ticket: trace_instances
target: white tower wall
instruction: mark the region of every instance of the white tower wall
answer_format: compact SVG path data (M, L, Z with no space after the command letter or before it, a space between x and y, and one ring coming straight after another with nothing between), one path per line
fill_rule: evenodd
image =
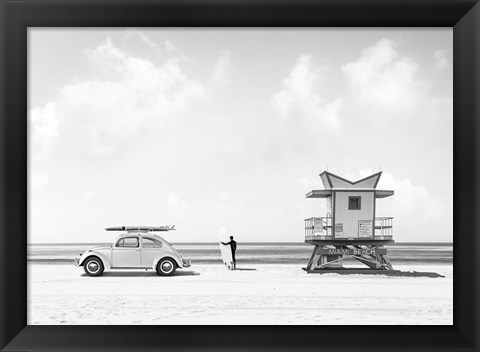
M335 238L343 238L341 237L355 238L359 238L359 221L363 221L363 226L368 226L367 220L371 222L372 230L373 232L374 206L374 191L361 192L341 191L335 191ZM349 210L349 196L361 197L361 210ZM341 228L343 229L343 233L336 231Z

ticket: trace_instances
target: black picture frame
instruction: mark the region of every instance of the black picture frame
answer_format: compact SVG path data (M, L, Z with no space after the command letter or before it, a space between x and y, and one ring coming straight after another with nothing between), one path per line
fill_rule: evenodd
M161 351L311 351L315 350L480 351L479 329L479 254L479 106L480 6L476 0L227 0L119 0L115 1L105 0L0 0L1 43L0 83L0 197L0 348L4 351L101 351L105 350L124 351L156 350ZM454 326L177 326L27 326L27 261L27 232L28 224L27 175L27 27L66 27L333 27L453 27L454 39L454 310Z

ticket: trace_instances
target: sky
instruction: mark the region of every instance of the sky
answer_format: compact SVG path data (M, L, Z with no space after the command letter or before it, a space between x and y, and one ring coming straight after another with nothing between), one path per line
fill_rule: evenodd
M29 65L28 149L29 243L110 242L113 234L103 230L107 226L176 224L177 231L166 233L165 238L173 242L215 242L222 226L240 242L304 242L304 218L325 215L325 199L305 199L306 192L323 188L318 174L325 170L354 181L381 170L383 174L377 188L396 191L394 196L377 200L377 216L393 216L394 238L397 242L451 242L453 238L453 137L452 80L453 39L451 28L383 28L195 29L179 28L72 29L29 28Z

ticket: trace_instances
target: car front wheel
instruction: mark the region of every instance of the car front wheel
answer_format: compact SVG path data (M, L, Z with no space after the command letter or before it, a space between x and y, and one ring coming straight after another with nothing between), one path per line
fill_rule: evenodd
M162 276L170 276L174 275L176 268L176 264L174 260L170 258L162 258L157 265L157 273Z
M100 259L93 257L87 259L84 264L84 270L87 275L92 276L98 276L102 274L104 270L104 268L103 264Z

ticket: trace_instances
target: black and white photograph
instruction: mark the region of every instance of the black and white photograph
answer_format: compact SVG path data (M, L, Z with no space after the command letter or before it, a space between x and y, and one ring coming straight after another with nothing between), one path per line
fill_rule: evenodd
M31 325L453 325L453 31L450 27L374 28L183 28L179 27L119 28L28 28L28 174L27 323Z

